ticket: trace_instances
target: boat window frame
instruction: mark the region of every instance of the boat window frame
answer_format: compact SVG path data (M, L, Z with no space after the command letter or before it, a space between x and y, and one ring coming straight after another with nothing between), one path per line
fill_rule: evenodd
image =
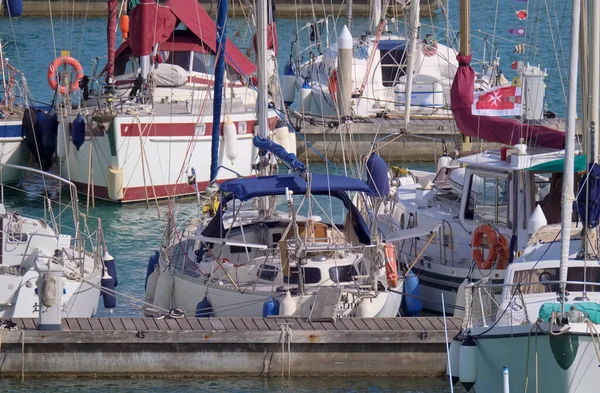
M507 188L504 193L507 200L506 224L498 221L499 211L497 203L500 194L496 194L496 206L493 223L489 222L481 222L480 224L486 223L502 228L513 229L513 221L511 215L513 211L513 207L511 205L512 199L514 196L512 192L514 188L513 183L514 177L508 172L493 172L489 170L479 170L467 169L465 176L465 180L461 197L460 219L464 222L475 224L479 222L473 217L467 217L467 213L469 205L471 191L473 183L473 176L478 176L483 179L490 178L496 178L496 188L499 180L498 179L506 180Z

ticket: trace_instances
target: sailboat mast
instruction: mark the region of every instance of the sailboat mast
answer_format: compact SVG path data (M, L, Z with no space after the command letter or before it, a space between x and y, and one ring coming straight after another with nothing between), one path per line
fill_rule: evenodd
M213 114L213 127L212 134L211 155L210 178L209 184L215 184L217 179L219 155L219 148L221 125L221 108L223 100L223 82L225 70L225 63L226 25L226 21L228 10L228 0L218 0L216 35L216 45L217 55L215 68L215 72Z
M460 5L460 27L459 54L462 56L470 56L470 0L461 0ZM471 140L470 136L462 135L462 151L468 151L472 150Z
M114 76L115 49L116 43L116 30L117 8L117 0L108 0L108 15L107 32L108 54L107 84L112 85Z
M268 138L269 133L267 112L268 114L267 73L266 65L267 55L267 9L269 1L259 1L256 8L257 16L256 37L257 35L257 63L258 95L257 107L258 135L264 138ZM263 176L267 175L265 165L261 165L259 174Z
M405 132L408 132L410 118L413 75L414 71L415 58L417 46L417 39L419 24L420 4L420 0L412 0L410 4L409 21L409 43L406 75L405 96L405 109L404 124Z
M588 157L589 162L596 163L599 150L598 135L598 127L600 119L600 68L598 65L600 61L600 3L596 0L591 1L591 15L590 19L591 29L591 57L588 69L591 70L590 97L589 119L596 129L594 140L590 141L590 146L593 146L594 156Z
M568 95L567 106L567 118L565 144L565 154L561 206L562 210L561 215L561 246L560 269L561 303L561 312L564 314L566 300L566 283L567 279L570 244L571 221L572 215L572 206L574 199L574 151L577 111L577 82L579 51L580 5L580 0L572 0L571 39L571 46L569 64Z
M349 31L351 32L352 30L352 4L353 4L352 0L346 0L347 5L346 6L346 27L347 25Z

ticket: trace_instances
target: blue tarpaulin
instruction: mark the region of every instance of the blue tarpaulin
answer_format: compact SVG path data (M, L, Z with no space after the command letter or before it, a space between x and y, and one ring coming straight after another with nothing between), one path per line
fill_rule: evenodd
M295 175L278 175L272 176L227 180L220 185L221 192L232 193L236 199L244 201L258 197L273 195L284 195L286 188L292 191L296 194L305 194L307 191L307 183L301 176ZM353 191L362 192L370 196L374 194L366 183L359 179L342 176L319 174L312 174L311 193L315 195L325 195L338 192L346 192Z

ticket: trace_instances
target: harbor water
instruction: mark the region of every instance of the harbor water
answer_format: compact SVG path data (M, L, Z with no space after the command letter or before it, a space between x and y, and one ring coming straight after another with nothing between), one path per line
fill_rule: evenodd
M4 380L0 385L1 392L42 392L46 391L77 392L85 391L94 392L255 392L259 393L294 392L367 392L374 393L403 392L422 393L449 392L448 380L442 378L424 379L398 378L349 378L257 379L230 378L203 380L81 380L77 379L57 380L26 380L24 386L18 380ZM34 99L49 104L53 94L46 81L47 66L65 48L83 64L86 74L91 73L93 59L97 57L101 68L106 60L106 21L102 18L74 18L67 15L54 15L54 18L0 18L0 38L3 44L10 42L4 51L12 64L24 72ZM548 69L547 107L561 116L565 111L565 96L560 77L564 75L565 57L568 52L569 6L567 1L559 10L554 9L550 23L545 20L545 11L540 13L535 42L525 54L514 53L515 42L523 39L510 36L506 29L524 25L514 16L518 2L509 2L497 10L496 2L474 2L471 9L473 38L471 45L476 58L483 56L483 41L495 42L505 76L510 80L515 74L509 64L519 59ZM158 206L139 204L121 206L97 200L88 214L101 218L109 250L117 262L119 277L119 306L109 313L100 306L98 316L141 316L140 304L131 299L143 299L145 274L148 258L161 244L165 218L172 207L163 202ZM289 58L292 32L307 22L291 19L278 19L277 24L280 44L279 65L281 70ZM242 48L251 46L251 36L247 29L247 22L239 17L228 20L228 35ZM442 13L433 17L422 18L421 34L433 33L442 43L447 20ZM7 199L7 207L31 214L42 212L32 207L35 199ZM446 36L455 43L458 30L458 1L448 1L450 20L454 29ZM178 223L196 214L196 204L193 198L179 205L177 216ZM352 31L357 34L367 30L369 22L366 18L355 18ZM555 49L550 38L550 25L554 25ZM322 171L326 168L322 165L313 165L314 171ZM530 10L535 7L544 2L530 1ZM340 19L332 31L342 26L344 19ZM417 169L432 169L432 165L420 165ZM85 198L81 197L82 212L85 208ZM36 184L31 184L32 192L38 192ZM390 22L389 29L395 29L395 22ZM457 384L455 391L464 392ZM192 165L208 165L207 161ZM415 165L399 163L410 167Z

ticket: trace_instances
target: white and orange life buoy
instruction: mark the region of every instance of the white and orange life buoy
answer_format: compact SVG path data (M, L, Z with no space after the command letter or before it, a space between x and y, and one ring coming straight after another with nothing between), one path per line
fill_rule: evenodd
M487 224L483 224L474 229L472 241L472 258L480 269L490 269L494 267L498 269L505 269L508 265L510 258L510 248L506 237L499 234L495 228ZM487 238L488 254L487 258L484 258L483 249L483 239Z
M79 82L83 79L84 75L83 69L81 65L75 58L68 56L62 56L57 58L52 62L48 68L47 78L50 88L55 91L59 88L61 94L65 95L67 93L65 86L59 86L59 83L56 78L56 74L59 67L69 65L75 70L76 76L74 80L69 87L69 92L73 92L79 89Z
M384 253L386 273L387 282L389 287L394 288L398 286L398 279L396 259L395 246L390 243L385 244L383 249Z

